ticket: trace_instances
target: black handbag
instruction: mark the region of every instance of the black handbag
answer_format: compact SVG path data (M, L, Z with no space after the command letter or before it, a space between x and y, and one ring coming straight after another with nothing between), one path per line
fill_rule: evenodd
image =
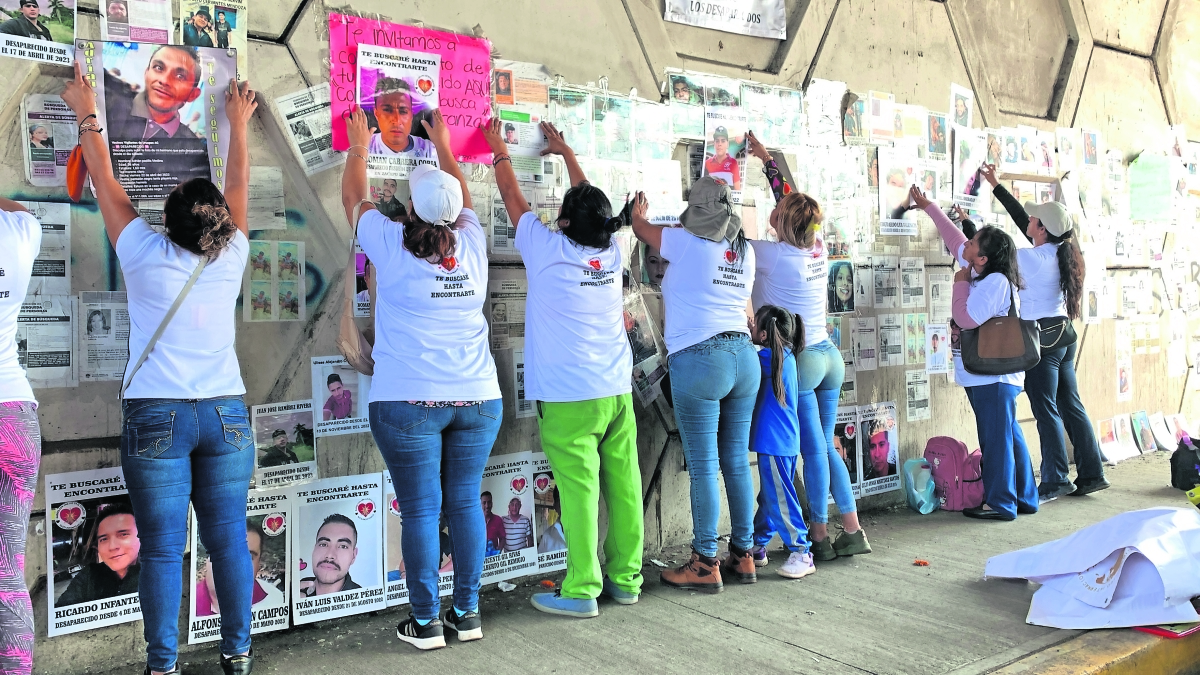
M1042 350L1056 349L1065 347L1075 343L1079 338L1069 317L1061 316L1056 317L1048 317L1037 320L1040 333L1040 346Z
M1186 441L1181 441L1170 459L1171 469L1171 483L1174 488L1186 491L1200 485L1200 451L1193 445Z
M960 355L964 368L967 372L979 375L1007 375L1026 371L1036 366L1040 361L1040 332L1036 321L1020 319L1015 307L1015 297L1010 297L1010 307L1007 315L994 317L976 328L960 330ZM1015 296L1014 288L1011 296Z

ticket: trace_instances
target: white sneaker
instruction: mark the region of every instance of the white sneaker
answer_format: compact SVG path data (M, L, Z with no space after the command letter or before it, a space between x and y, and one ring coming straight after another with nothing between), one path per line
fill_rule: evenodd
M752 556L756 567L764 567L768 565L769 561L768 559L766 546L755 545L751 550Z
M799 579L816 572L816 568L814 564L812 555L808 553L792 552L785 563L776 570L780 576L791 579Z

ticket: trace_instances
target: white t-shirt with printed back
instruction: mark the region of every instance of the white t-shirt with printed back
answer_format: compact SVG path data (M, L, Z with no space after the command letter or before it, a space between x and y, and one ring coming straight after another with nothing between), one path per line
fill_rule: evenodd
M1059 244L1045 243L1037 247L1017 249L1018 268L1025 288L1019 291L1023 319L1033 320L1067 315L1066 299L1061 286L1061 277L1057 256Z
M799 316L803 322L806 348L830 339L826 328L828 259L823 242L819 238L813 248L801 249L786 243L755 240L750 242L756 257L756 271L752 294L752 304L756 312L764 305L779 306Z
M755 252L753 247L746 245L744 255L739 256L727 241L712 242L693 235L681 228L665 228L662 232L661 256L670 262L662 283L665 311L665 338L668 354L673 354L724 332L738 332L748 334L746 307L755 278Z
M574 402L619 395L632 392L632 351L624 328L622 288L622 259L620 247L614 244L605 249L580 246L561 233L550 230L530 211L519 220L515 243L525 263L528 285L525 319L526 395L528 399L552 402Z
M0 272L0 401L36 401L24 369L19 362L17 337L18 329L18 316L28 288L34 262L39 252L42 233L41 226L35 217L27 212L0 212Z
M223 252L208 263L142 366L133 377L125 394L126 399L198 399L240 395L246 393L235 349L236 317L235 308L248 258L249 241L239 230ZM129 381L129 373L198 264L200 257L175 245L167 236L152 229L143 218L135 218L121 233L115 247L127 289L130 324L129 359L124 378Z
M1013 287L1002 274L994 273L980 280L972 282L967 302L967 311L971 318L980 325L994 317L1008 315L1012 298L1016 299L1016 313L1020 316L1021 304L1019 293L1013 293ZM981 386L1000 383L1023 387L1024 381L1024 372L995 376L969 373L963 366L960 348L957 339L952 339L952 351L955 370L955 382L964 387ZM965 268L968 266L962 255L965 244L956 253L959 264Z
M357 230L360 245L378 274L375 313L376 340L372 350L375 366L369 401L481 401L501 398L494 361L489 348L487 326L483 313L488 275L485 235L474 211L464 208L455 224L456 244L454 255L438 265L417 258L403 246L403 225L390 220L374 209L362 213Z

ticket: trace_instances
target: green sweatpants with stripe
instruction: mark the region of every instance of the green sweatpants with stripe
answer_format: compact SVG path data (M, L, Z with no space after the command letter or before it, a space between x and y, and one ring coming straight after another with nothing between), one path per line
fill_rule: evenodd
M554 473L561 504L561 522L567 546L567 571L560 593L566 598L589 599L599 597L602 587L602 574L597 554L599 499L602 494L608 510L609 524L604 546L608 576L620 589L639 595L643 580L641 572L644 535L641 480L636 443L636 429L631 392L622 395L576 402L538 402L538 420L543 449Z

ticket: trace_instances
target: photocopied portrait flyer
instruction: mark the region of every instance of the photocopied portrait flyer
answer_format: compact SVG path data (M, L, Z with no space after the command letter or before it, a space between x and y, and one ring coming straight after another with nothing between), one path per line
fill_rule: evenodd
M486 544L482 583L486 584L529 574L538 571L539 562L533 523L534 493L532 475L532 452L517 452L493 457L484 470L480 498L485 510Z
M368 405L371 377L359 373L350 367L344 356L311 357L313 399L312 403L315 414L315 433L316 437L369 432Z
M256 451L255 485L260 488L270 487L313 480L317 477L317 465L315 454L313 402L308 400L253 406L253 429Z

